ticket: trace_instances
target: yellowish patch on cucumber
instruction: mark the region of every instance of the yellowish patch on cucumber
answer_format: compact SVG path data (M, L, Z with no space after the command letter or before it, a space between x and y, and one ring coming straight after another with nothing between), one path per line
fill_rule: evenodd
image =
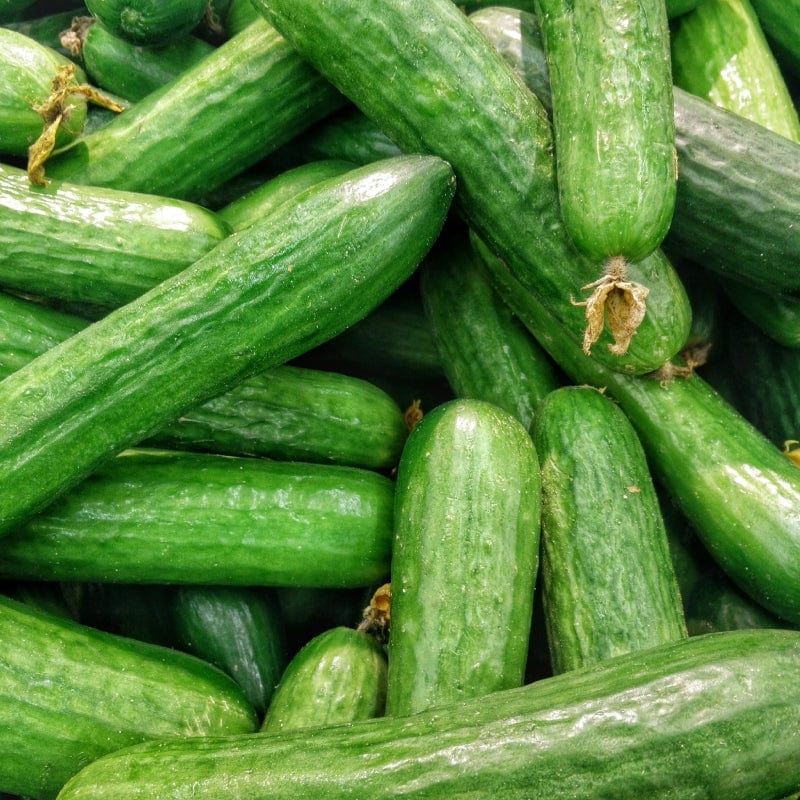
M608 347L614 355L622 355L626 353L632 339L645 316L646 310L645 299L649 293L649 289L628 279L627 263L624 257L611 257L606 263L604 273L600 279L582 287L582 291L592 290L590 297L582 302L572 300L572 304L585 307L587 324L583 339L583 350L586 355L590 355L592 346L600 338L606 323L615 341Z
M62 32L59 36L59 40L62 47L69 52L72 57L77 59L81 58L85 39L89 29L95 22L94 17L88 16L74 17L69 28Z
M800 467L800 446L800 441L794 440L786 440L784 443L784 447L783 452L796 466Z
M49 183L45 178L44 164L54 149L58 130L63 126L68 125L70 112L69 98L75 95L82 95L90 101L116 112L122 112L123 107L100 93L91 86L76 83L75 76L76 68L74 64L67 64L59 67L51 86L51 94L42 104L32 105L33 110L40 114L44 123L44 130L37 140L29 147L27 171L30 182L34 185L45 186Z
M410 433L418 423L424 416L421 406L421 400L415 398L404 413L404 419L407 431Z
M362 620L358 626L357 630L374 635L379 641L384 642L388 636L391 616L391 583L385 583L375 591L368 605L363 611Z

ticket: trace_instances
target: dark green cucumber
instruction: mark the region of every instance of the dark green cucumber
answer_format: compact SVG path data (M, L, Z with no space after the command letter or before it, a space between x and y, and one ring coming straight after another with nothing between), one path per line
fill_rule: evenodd
M676 85L695 95L761 124L794 141L800 141L800 120L779 67L768 45L750 0L706 0L676 23L672 38L673 79Z
M5 533L91 473L106 459L152 434L194 406L229 389L251 375L294 358L363 318L407 279L438 236L455 188L450 166L436 157L407 156L362 168L317 185L258 224L229 237L192 266L75 335L0 382L0 481L5 489L0 500L0 533Z
M302 464L187 453L132 450L124 453L5 537L0 574L13 578L25 577L48 580L178 584L345 587L365 586L384 579L389 570L392 530L393 483L374 471L328 465Z
M51 94L53 81L56 77L59 68L72 63L64 56L55 50L41 44L30 37L7 28L0 27L0 137L0 153L9 156L27 156L29 146L35 142L42 133L45 126L41 115L33 106L42 104ZM86 97L74 93L66 101L64 111L64 124L59 127L56 137L56 145L65 145L81 132L86 118ZM75 67L76 82L85 83L85 75L79 67Z
M678 797L690 800L718 796L731 800L779 798L798 788L797 766L800 755L800 632L756 629L693 638L609 660L600 665L537 681L524 687L398 719L389 717L309 732L244 736L144 744L104 757L86 768L63 788L59 800L177 799L192 795L195 800L292 800L299 796L331 799L400 797L421 800L499 797L512 800L546 797L555 800L586 800Z
M187 411L148 439L148 444L171 448L312 462L331 463L380 469L396 466L406 435L402 410L386 392L363 380L332 372L282 365L246 379L226 392ZM0 379L21 368L35 358L89 325L84 319L0 292Z
M711 554L736 583L762 605L791 622L800 622L800 474L792 463L698 375L670 380L669 376L625 376L585 358L556 321L528 295L521 294L514 278L478 239L473 240L488 267L496 287L541 344L575 383L605 387L634 425L647 454L651 470L680 507Z
M152 93L109 124L54 155L48 163L48 175L75 182L195 200L251 166L279 146L344 104L344 99L304 61L274 29L261 19L221 45L208 57L166 86Z
M34 609L67 619L75 620L70 607L60 584L53 582L25 581L13 581L0 584L0 592L5 595Z
M157 47L143 47L114 35L102 25L97 23L83 26L78 32L80 40L80 54L85 68L94 83L103 89L135 102L180 76L183 72L214 52L214 46L200 38L188 34L176 37L168 43Z
M538 408L532 434L541 465L542 493L542 583L543 599L553 670L557 673L596 663L610 657L677 640L687 636L683 608L659 504L640 441L622 411L609 399L591 387L563 387L550 393Z
M800 2L796 0L752 0L752 4L755 10L761 25L782 65L790 70L796 75L800 75Z
M16 291L104 308L114 308L130 301L192 264L210 251L231 232L229 226L212 212L192 203L137 193L51 181L47 187L32 187L24 170L0 165L0 285Z
M202 20L209 0L87 0L86 5L90 13L113 33L135 44L146 45L154 45L163 44L194 29Z
M6 598L0 598L0 640L7 644L0 655L0 711L4 722L0 735L0 789L44 800L53 799L66 781L88 763L109 752L144 740L253 732L258 724L255 715L238 686L227 675L185 654L96 631L63 618L40 612Z
M536 453L526 429L510 414L484 401L461 399L448 402L428 413L411 432L398 465L391 572L392 598L386 714L404 716L434 706L522 684L525 671L539 543L540 479Z
M587 285L599 277L597 264L577 253L560 219L550 125L541 103L525 87L467 17L450 0L416 0L404 3L364 3L347 0L322 5L312 0L254 0L257 6L299 51L406 152L433 152L451 163L459 182L456 203L464 218L492 244L524 285L581 341L586 325L585 310L571 301L585 297ZM625 355L609 352L612 336L606 330L593 355L613 368L630 372L646 372L657 367L681 348L689 322L688 303L669 265L661 256L657 264L648 260L639 274L631 273L630 280L650 288L647 313Z
M76 2L71 9L54 11L37 16L12 22L5 22L2 26L26 35L44 45L58 51L65 56L71 55L62 45L60 39L62 33L71 26L72 20L76 17L87 13L85 6Z
M278 205L291 199L302 191L325 179L340 175L356 166L354 163L340 160L321 160L304 164L292 169L282 172L261 185L225 206L218 211L219 216L234 230L240 230L275 209Z
M624 0L601 4L588 0L534 0L551 78L552 112L560 206L567 231L578 248L599 265L612 257L638 262L661 245L672 218L676 187L676 155L668 23L663 0Z
M221 669L239 685L261 720L286 664L285 632L276 598L270 593L255 587L185 586L177 588L172 607L178 646L182 649Z
M294 656L281 677L261 728L261 732L270 733L343 724L382 716L386 698L387 662L382 648L372 636L351 628L341 626L327 630L313 638Z
M722 288L726 297L739 313L749 320L773 340L784 347L795 348L800 347L800 296L792 294L777 294L764 290L759 290L745 284L727 281Z
M476 257L466 237L458 236L440 240L426 259L422 269L421 291L425 311L440 354L442 366L457 397L477 399L492 403L517 417L526 429L530 429L536 408L544 397L559 385L552 364L533 338L496 294L476 261Z
M261 16L249 0L231 0L230 4L226 13L224 26L226 34L229 38L234 36L242 31L252 22L257 20Z

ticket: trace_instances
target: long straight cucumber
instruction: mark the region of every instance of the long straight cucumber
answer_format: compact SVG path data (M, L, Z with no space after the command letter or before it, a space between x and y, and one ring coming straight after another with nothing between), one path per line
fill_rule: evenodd
M661 245L672 218L676 187L676 155L668 21L663 0L618 0L601 4L592 0L535 0L534 4L541 29L550 75L560 206L566 228L577 247L600 265L614 259L607 269L624 268L624 262L641 260Z
M286 361L328 339L366 315L408 278L438 235L454 191L452 170L436 157L408 156L372 165L319 184L259 223L226 239L195 264L47 352L0 383L0 484L0 533L5 533L91 473L101 462L145 438L193 406L227 390L250 375Z
M579 342L587 327L586 310L578 305L602 270L575 250L563 224L559 208L550 123L541 103L528 91L478 30L450 0L412 0L403 3L336 0L322 4L311 0L256 0L255 4L296 48L406 152L432 152L451 163L459 181L456 204L468 223L492 244L526 289L556 315ZM688 301L664 256L653 256L630 271L630 283L649 288L647 311L632 339L634 325L623 300L617 303L616 336L606 329L592 354L613 368L638 374L656 368L681 349L688 327ZM603 302L594 307L600 312L598 335L603 331Z
M345 103L341 96L297 55L285 39L263 20L259 20L161 89L154 91L112 122L53 155L47 166L48 176L80 183L196 200L257 162L272 150Z
M773 445L696 374L663 381L653 376L628 376L603 368L595 361L584 358L559 325L540 305L522 293L512 276L477 238L475 242L498 290L540 342L573 381L607 389L636 428L646 452L651 469L688 518L711 554L740 587L770 610L796 624L800 616L800 471Z
M723 795L727 800L779 799L800 788L797 767L800 751L800 632L759 630L701 636L607 660L604 664L536 681L529 685L399 719L390 717L296 734L263 734L141 745L111 754L88 766L65 786L58 800L212 800L295 800L298 796L342 800L356 796L368 800L398 796L412 800L466 800L472 798L587 800L677 797L693 800Z

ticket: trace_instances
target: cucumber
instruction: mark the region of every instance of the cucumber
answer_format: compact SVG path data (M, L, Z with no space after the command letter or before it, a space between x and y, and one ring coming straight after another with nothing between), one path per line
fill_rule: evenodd
M529 430L538 404L559 384L552 363L533 338L495 293L479 265L466 237L460 235L441 238L426 259L421 271L421 289L424 308L441 357L442 366L456 397L482 400L493 404L513 415Z
M774 294L765 290L757 290L750 286L730 281L722 287L726 297L741 315L745 317L779 345L790 348L800 348L800 297L790 294Z
M473 240L498 290L546 350L574 382L607 389L635 427L646 452L651 470L686 516L710 553L740 588L778 616L796 624L800 619L800 515L800 471L697 374L671 380L664 370L652 376L625 376L584 357L560 326L531 296L521 293L512 275L476 236Z
M200 62L214 51L214 46L199 38L188 34L177 36L168 43L155 47L143 47L114 35L102 25L94 23L78 32L80 43L80 52L85 69L96 85L108 91L121 96L132 102L139 101L152 92L180 76L185 70Z
M673 32L672 41L673 78L676 85L695 95L761 124L779 134L796 142L800 140L800 120L779 67L769 47L750 0L706 0L679 20Z
M225 21L224 25L226 33L229 38L234 36L240 32L252 22L257 20L261 17L252 4L250 0L232 0L225 16Z
M401 4L379 3L368 5L350 0L337 0L323 6L312 0L254 0L256 6L306 58L405 151L435 153L452 164L459 183L455 204L467 222L491 243L525 286L581 341L587 326L586 312L575 303L598 276L598 266L576 252L560 219L550 124L540 102L527 90L464 14L450 0L415 0ZM637 373L653 370L681 349L689 323L688 303L668 263L660 256L657 264L648 259L639 271L631 271L630 282L649 288L648 310L631 341L634 320L621 313L616 338L606 331L593 355L615 369ZM471 120L466 134L464 120Z
M261 727L262 732L271 733L344 724L382 716L385 704L387 673L387 660L382 648L372 636L347 627L338 626L315 636L295 655L283 673Z
M393 483L378 473L354 468L223 457L203 454L130 450L114 460L5 538L0 573L7 577L67 581L258 586L362 587L384 579L389 570L392 530Z
M230 233L229 226L212 212L192 203L137 193L83 186L55 181L44 187L32 187L24 171L0 164L0 286L20 292L107 309L123 305L192 264L210 251Z
M553 671L558 673L599 662L606 658L677 640L687 635L681 599L659 504L640 441L622 411L610 400L591 387L562 387L550 393L538 408L532 434L541 465L542 495L542 590Z
M60 39L62 33L71 26L73 19L87 13L85 6L76 2L73 7L63 11L59 10L52 13L44 13L40 16L16 21L3 23L3 27L8 28L31 38L43 45L59 52L66 57L70 56L69 51L63 48Z
M146 443L168 448L319 463L330 463L379 469L396 466L406 435L402 410L392 398L379 388L363 380L332 372L282 365L246 379L226 392L187 411L176 420L150 436ZM0 380L89 325L84 319L0 292Z
M9 156L27 156L29 147L40 137L46 125L41 114L35 107L43 105L53 91L53 82L57 76L59 68L73 64L70 60L55 50L39 43L30 37L16 31L0 27L0 132L0 153ZM64 145L75 138L81 131L85 122L87 110L86 98L80 94L71 94L65 99L62 111L65 122L57 129L55 141L58 146ZM79 67L75 67L75 78L77 83L85 83L85 74Z
M87 0L86 5L90 13L114 34L135 44L144 45L152 45L163 44L195 28L202 20L208 4L208 0Z
M0 482L5 486L0 503L0 533L5 533L87 476L105 460L150 435L191 408L256 373L291 359L332 337L367 314L407 279L438 236L454 190L452 170L436 157L408 156L362 168L317 185L258 224L228 238L190 267L34 360L0 383Z
M218 211L219 216L234 230L241 230L272 211L281 203L290 200L302 191L327 178L338 176L355 167L354 163L340 160L322 160L308 163L283 172L266 181L258 187L226 205Z
M246 170L280 145L344 104L343 98L301 58L287 42L262 19L223 44L209 56L164 87L152 93L109 124L53 155L47 165L50 176L85 184L197 200L237 174Z
M797 762L800 755L800 632L756 629L695 637L608 660L600 665L541 680L524 687L398 719L389 717L315 731L143 744L114 753L85 768L63 788L59 800L102 800L121 797L172 800L192 795L197 800L288 800L299 795L337 800L349 797L468 798L497 796L512 800L542 796L557 800L657 797L697 798L723 796L729 800L779 798L798 788Z
M664 0L624 0L600 4L586 0L534 0L551 79L552 113L560 206L567 231L578 248L597 263L642 260L661 245L672 218L676 188L676 155L668 24Z
M412 431L401 456L397 475L391 571L391 624L386 714L404 716L435 706L523 684L539 548L540 483L539 466L532 440L521 423L507 412L481 400L458 399L444 403L425 415Z
M65 782L85 765L104 754L147 739L183 738L219 734L251 733L258 726L255 715L238 686L220 671L188 655L97 631L0 596L0 639L8 644L0 656L0 712L4 721L0 735L0 789L44 800L55 797Z
M796 75L800 75L800 3L796 0L752 0L752 4L762 27L778 57L783 65L788 68Z

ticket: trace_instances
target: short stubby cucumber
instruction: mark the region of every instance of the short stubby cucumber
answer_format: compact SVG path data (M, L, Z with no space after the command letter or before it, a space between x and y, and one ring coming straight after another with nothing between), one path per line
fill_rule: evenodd
M88 0L86 4L88 11L105 26L119 36L137 45L162 45L175 38L188 33L200 23L206 11L208 0Z
M800 788L797 769L800 752L800 632L757 630L699 636L608 660L603 664L532 682L527 686L424 712L404 719L389 717L309 732L266 734L143 744L107 756L88 766L65 786L58 800L118 800L124 798L155 800L295 800L300 796L327 799L401 797L416 800L483 798L573 800L634 800L645 797L724 798L731 800L784 797Z
M443 404L426 414L411 432L398 465L391 572L391 630L389 640L389 674L386 713L401 716L453 701L520 685L524 679L539 549L540 481L537 453L524 426L509 413L480 400L458 399Z
M438 236L454 192L453 172L443 160L428 156L407 156L370 165L320 183L257 224L230 236L187 269L81 331L0 382L0 484L0 533L5 533L91 473L107 458L148 437L195 405L229 389L251 375L287 361L333 337L368 314L409 277Z

